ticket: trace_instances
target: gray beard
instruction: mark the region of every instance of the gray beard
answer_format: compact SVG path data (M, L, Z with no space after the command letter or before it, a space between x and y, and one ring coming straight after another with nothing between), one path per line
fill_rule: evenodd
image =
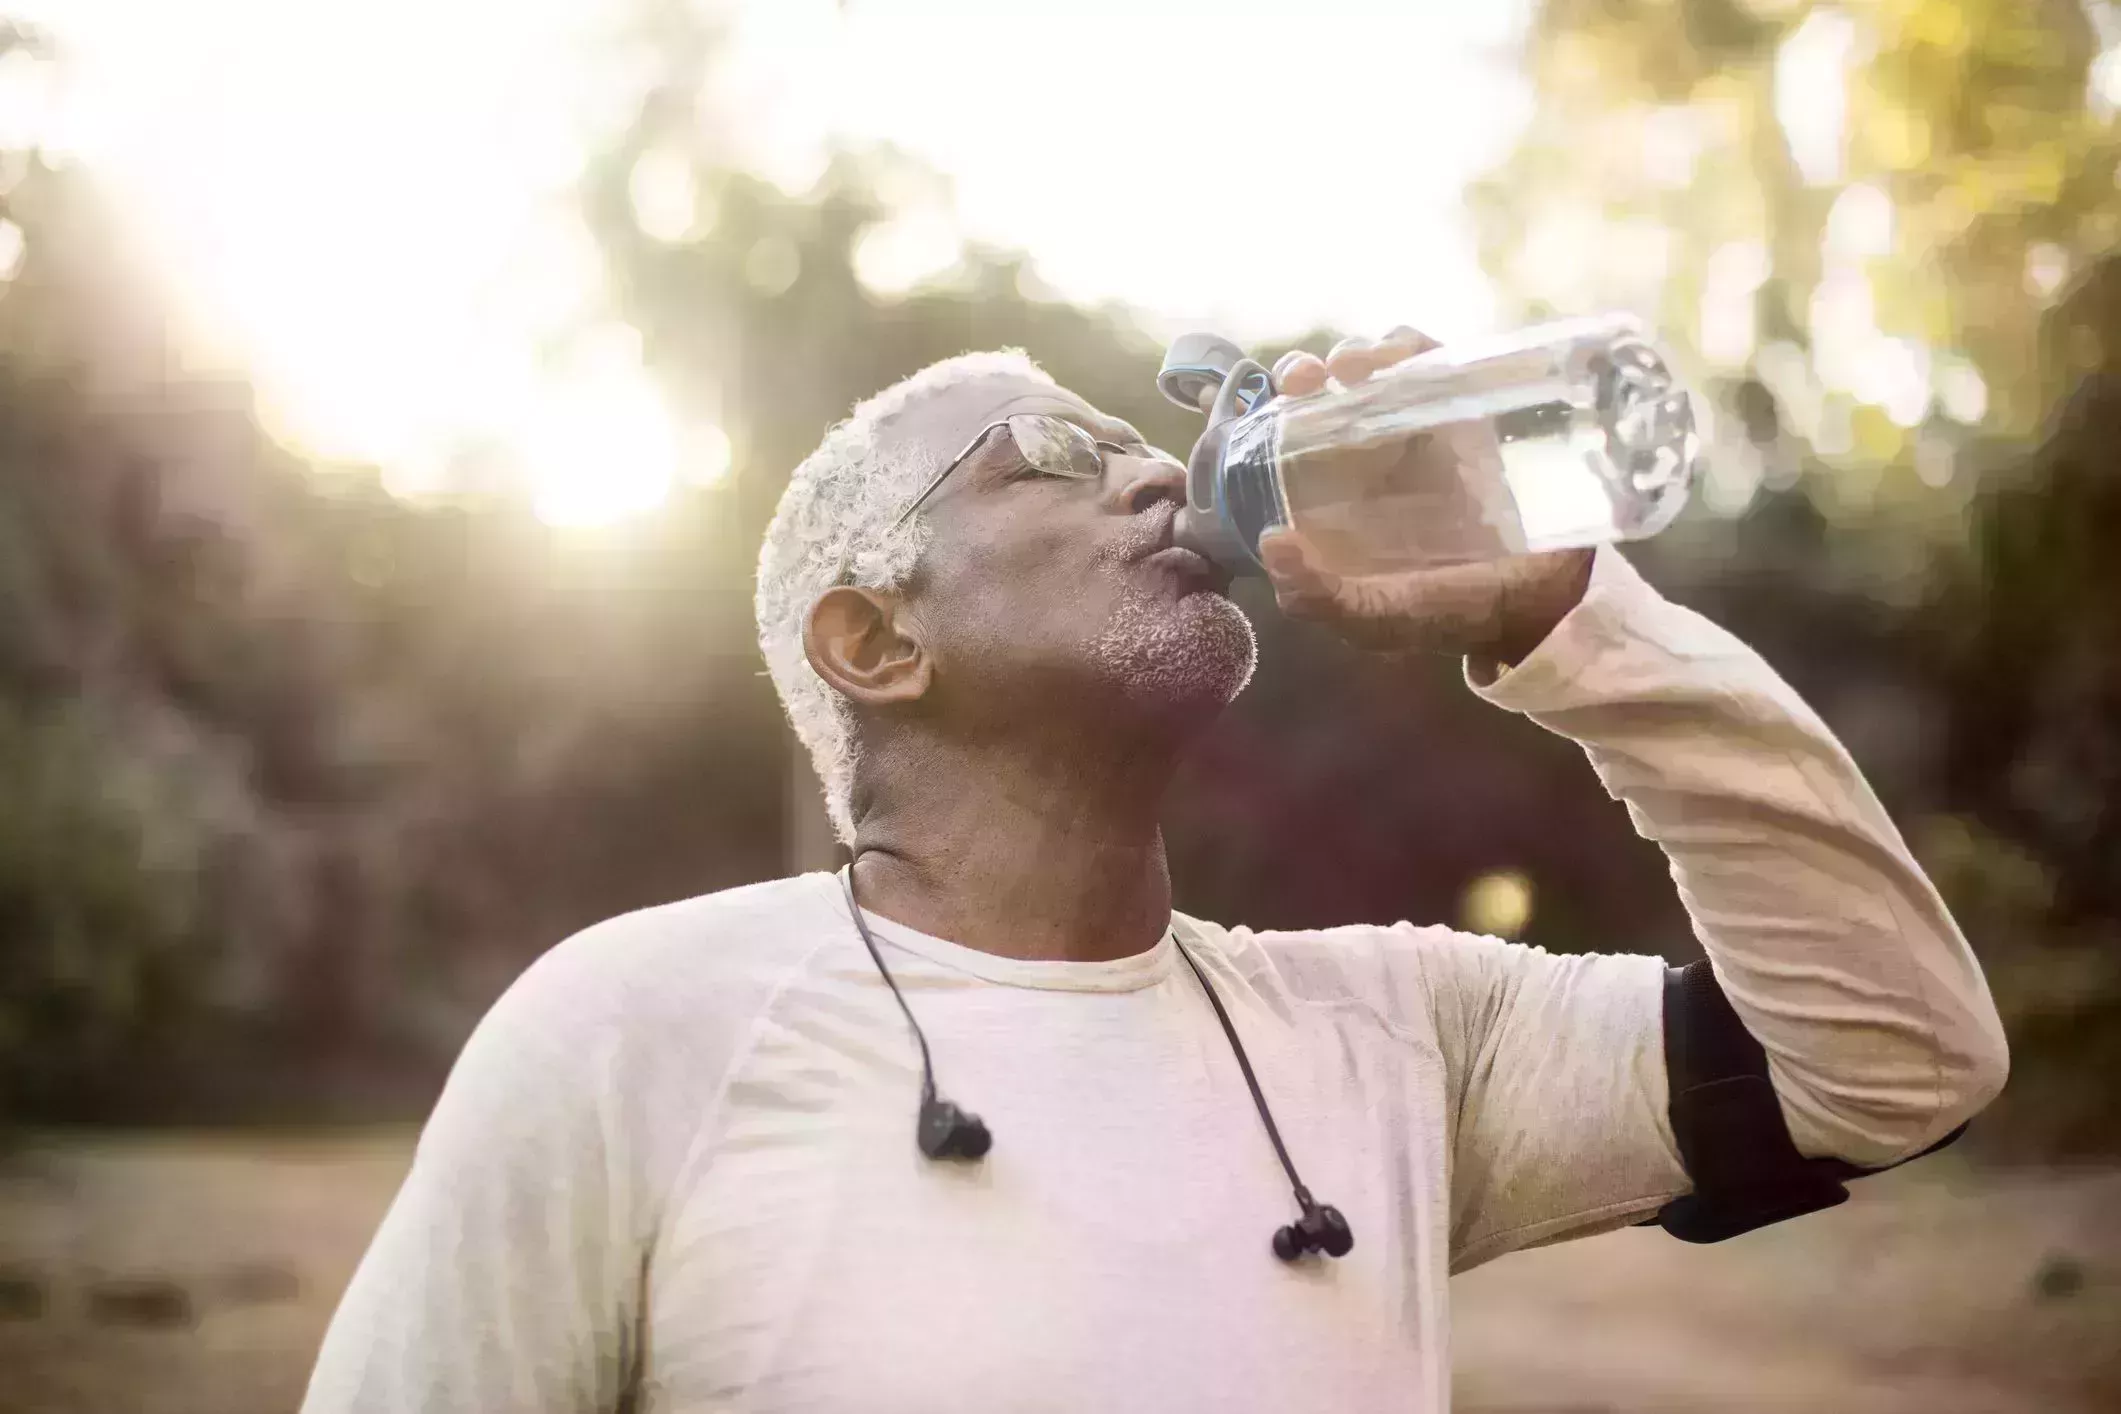
M1103 679L1117 686L1125 700L1146 709L1218 709L1233 700L1248 683L1256 665L1257 643L1252 625L1235 603L1221 595L1199 592L1185 596L1175 607L1143 594L1122 599L1092 644L1091 659Z

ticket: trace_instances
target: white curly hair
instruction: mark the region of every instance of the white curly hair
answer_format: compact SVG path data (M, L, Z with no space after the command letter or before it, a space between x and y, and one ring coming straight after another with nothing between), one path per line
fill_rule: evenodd
M1053 387L1053 380L1019 349L963 354L928 366L860 403L793 472L765 535L758 564L755 607L759 644L787 717L811 757L835 834L843 844L853 844L852 789L859 748L851 704L817 675L807 660L802 639L812 605L829 589L843 583L878 590L898 588L912 571L927 540L927 528L920 514L893 530L891 523L939 466L933 448L889 444L880 435L881 426L918 401L978 378L1011 375Z

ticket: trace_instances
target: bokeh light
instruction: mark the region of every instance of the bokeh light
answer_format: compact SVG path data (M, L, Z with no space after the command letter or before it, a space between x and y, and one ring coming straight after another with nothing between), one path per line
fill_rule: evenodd
M1460 910L1461 926L1472 932L1504 938L1516 938L1524 932L1533 915L1533 890L1531 880L1519 870L1500 870L1481 875L1466 887Z

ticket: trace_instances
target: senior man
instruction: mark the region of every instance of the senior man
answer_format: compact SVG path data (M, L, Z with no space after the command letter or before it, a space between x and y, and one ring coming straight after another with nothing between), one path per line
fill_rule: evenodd
M1174 912L1157 811L1176 761L1253 672L1254 635L1212 567L1171 543L1181 469L1015 354L971 354L933 366L859 406L794 473L760 557L759 640L788 714L815 761L851 867L732 890L607 921L552 950L499 1001L466 1048L325 1343L305 1408L337 1411L1445 1410L1449 1399L1447 1276L1510 1251L1670 1214L1711 1168L1746 1189L1745 1125L1699 1120L1691 1100L1745 1086L1701 1060L1750 1048L1777 1142L1812 1160L1875 1168L1919 1153L1955 1130L2001 1087L2006 1049L1983 978L1965 942L1843 748L1767 664L1725 631L1661 597L1612 549L1335 583L1287 536L1268 545L1282 609L1329 621L1365 647L1463 653L1472 691L1578 743L1640 832L1661 846L1714 971L1677 990L1656 956L1565 955L1410 923L1291 933L1222 926ZM1360 379L1419 345L1410 333L1281 365L1288 392ZM1732 1017L1728 1034L1670 1029L1679 1005Z

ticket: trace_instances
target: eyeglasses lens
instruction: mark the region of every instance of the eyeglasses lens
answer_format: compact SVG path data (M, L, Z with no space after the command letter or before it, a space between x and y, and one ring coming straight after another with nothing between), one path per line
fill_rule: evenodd
M1099 479L1103 472L1103 459L1095 442L1085 430L1060 418L1042 415L1020 414L1007 419L1010 436L1027 462L1040 471L1053 476L1076 479Z

